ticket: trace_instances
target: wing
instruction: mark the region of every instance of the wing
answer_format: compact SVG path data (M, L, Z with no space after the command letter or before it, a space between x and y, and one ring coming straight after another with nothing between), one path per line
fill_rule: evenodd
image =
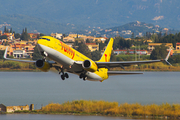
M120 67L124 69L125 66L128 66L138 64L152 63L157 62L161 62L165 60L152 60L150 61L130 61L116 62L96 62L97 66L100 68L105 68L103 67L107 68Z
M37 61L31 60L25 60L17 59L7 58L7 51L8 47L7 47L4 53L3 59L4 58L5 60L9 60L21 62L31 63L35 63ZM56 62L52 61L47 61L48 63L52 65L52 64L56 64Z
M108 74L109 76L114 75L127 75L140 74L144 74L142 73L131 72L117 71L108 71Z
M23 60L17 59L7 58L7 51L8 47L7 47L4 54L3 58L6 60L18 61L21 62L34 63L37 61L29 60Z
M172 65L167 61L170 55L171 50L169 50L169 52L165 59L157 60L142 61L129 61L115 62L96 62L97 66L100 68L107 68L120 67L124 69L125 66L128 66L137 64L141 64L152 63L165 61L167 64Z

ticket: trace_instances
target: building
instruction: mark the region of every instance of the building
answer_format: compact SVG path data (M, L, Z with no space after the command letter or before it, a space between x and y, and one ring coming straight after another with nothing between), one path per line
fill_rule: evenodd
M70 47L73 47L73 44L75 43L64 43Z
M68 36L69 37L64 37L63 40L65 42L75 42L75 38Z
M80 34L69 34L69 37L78 38L84 38L88 36L81 34Z
M99 45L98 45L95 43L86 43L86 44L91 52L97 50L99 50Z
M156 46L161 46L159 45L165 44L166 47L168 47L168 49L173 49L173 44L171 43L148 43L148 50L152 50L155 49Z
M31 39L37 39L40 34L38 33L28 33L28 35L29 35Z
M34 47L26 47L24 57L28 57L32 58L33 56L34 51Z
M180 43L176 43L176 50L180 50Z
M13 112L17 111L30 110L34 110L34 104L31 104L29 108L29 105L19 106L7 106L3 104L0 104L0 112Z
M13 53L14 58L22 58L26 56L24 56L25 54L25 50L14 50Z
M103 37L97 37L99 38L94 38L94 42L97 42L95 41L100 42L104 43L108 38L104 37Z
M63 35L62 33L51 33L51 36L58 39L62 39Z
M114 54L118 55L121 54L135 54L135 50L114 50ZM136 50L136 54L145 55L149 54L148 53L148 51L146 50Z
M7 37L7 39L12 40L14 37L14 33L5 33L1 35L6 35Z

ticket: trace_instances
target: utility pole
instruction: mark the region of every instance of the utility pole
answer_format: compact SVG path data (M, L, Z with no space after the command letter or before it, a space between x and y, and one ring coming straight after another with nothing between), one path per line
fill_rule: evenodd
M135 53L134 51L135 57L135 61L137 61L137 57L136 50L136 44L135 47Z
M140 60L140 44L139 46L139 62Z

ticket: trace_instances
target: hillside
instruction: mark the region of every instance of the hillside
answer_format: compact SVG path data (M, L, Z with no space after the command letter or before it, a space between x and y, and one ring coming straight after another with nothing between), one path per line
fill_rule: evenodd
M123 25L119 26L112 27L103 29L99 27L92 27L83 25L79 25L67 23L68 24L58 23L46 20L40 18L36 18L24 15L15 14L13 15L0 15L0 23L4 23L2 24L0 24L0 30L4 31L4 26L6 26L10 29L11 28L17 33L22 33L22 30L26 27L28 28L28 32L31 33L31 32L34 33L38 32L43 33L48 35L54 32L54 33L58 32L59 33L69 34L70 33L75 33L88 35L95 36L100 36L113 37L119 35L124 37L126 38L131 36L133 32L135 36L142 36L146 34L146 32L156 33L161 32L162 32L163 35L166 32L163 27L161 27L158 25L151 24L143 22L138 21L134 22L127 23ZM174 34L179 32L179 30L169 29L168 28L168 33L172 33Z
M179 6L180 2L179 0L112 0L105 0L107 1L101 0L57 0L33 0L29 1L21 0L0 0L0 7L1 15L12 15L17 14L24 15L28 16L33 19L40 18L49 21L61 24L66 24L68 23L78 25L89 26L94 27L109 28L114 26L118 26L134 21L140 21L157 25L168 28L175 29L179 29L180 23L180 10ZM0 25L1 24L8 21L1 21ZM56 26L56 23L51 26Z
M18 33L22 33L22 29L26 27L28 28L28 32L38 32L46 34L49 34L53 32L67 33L67 32L88 28L81 25L77 25L66 23L68 24L62 23L58 23L46 20L39 18L32 17L24 15L15 14L13 15L0 15L0 30L4 30L4 26L7 26L9 28L13 28L13 32L14 31Z
M107 37L119 35L125 37L125 38L127 37L131 37L131 36L133 32L135 37L138 36L140 37L145 35L146 33L147 32L154 33L152 32L157 33L162 32L160 33L165 34L167 31L168 35L170 33L174 34L179 32L179 30L174 30L166 28L163 28L158 25L150 24L144 22L136 21L137 22L132 22L125 24L121 26L114 27L108 28L104 30L100 31L100 33L101 35L106 34L107 36Z

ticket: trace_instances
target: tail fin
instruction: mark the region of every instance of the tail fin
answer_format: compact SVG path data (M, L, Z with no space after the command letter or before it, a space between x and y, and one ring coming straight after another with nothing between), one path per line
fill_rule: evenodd
M114 40L115 39L111 38L103 54L101 58L98 62L109 62L110 61L111 53L113 45Z

